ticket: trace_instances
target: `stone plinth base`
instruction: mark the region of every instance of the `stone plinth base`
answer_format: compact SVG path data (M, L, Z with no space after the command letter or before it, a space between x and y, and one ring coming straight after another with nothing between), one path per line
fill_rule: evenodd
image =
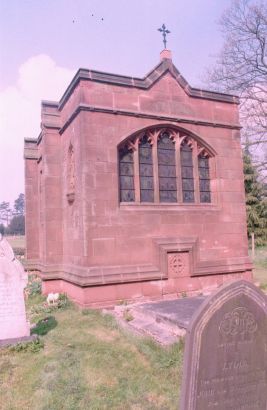
M169 278L158 280L141 281L129 283L118 283L96 286L80 286L60 279L50 280L43 280L42 285L42 290L43 294L54 293L66 293L70 299L82 307L87 307L100 308L113 306L123 301L145 301L173 299L179 297L199 295L201 294L205 295L209 294L221 285L241 279L252 281L252 271L246 271L228 274L202 276L196 277L183 277Z
M0 340L0 348L2 347L11 346L15 345L19 343L23 343L30 342L36 340L38 336L36 335L29 335L31 336L27 336L16 338L6 339Z

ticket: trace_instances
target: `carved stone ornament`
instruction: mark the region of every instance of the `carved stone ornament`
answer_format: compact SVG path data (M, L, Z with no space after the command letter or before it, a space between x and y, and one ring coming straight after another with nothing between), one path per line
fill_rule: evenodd
M69 203L73 203L75 199L75 166L74 149L72 144L71 143L68 150L67 161L67 198Z
M168 274L170 277L174 277L181 276L179 277L187 276L189 269L189 253L187 252L177 252L173 253L169 253L168 256Z
M221 322L219 327L219 331L224 335L230 335L232 336L239 335L254 334L257 330L257 323L253 314L253 313L249 312L246 307L238 307L229 312L225 314Z

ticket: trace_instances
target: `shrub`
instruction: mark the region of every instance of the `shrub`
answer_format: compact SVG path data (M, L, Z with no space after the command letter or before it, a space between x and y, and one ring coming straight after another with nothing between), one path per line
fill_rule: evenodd
M40 294L41 294L41 280L37 275L33 274L30 274L28 278L28 283L26 287L25 292L27 296L34 296Z
M13 346L9 346L8 350L9 349L12 352L29 352L36 353L40 351L40 350L44 348L44 343L38 337L36 340L28 342L24 342L18 343L17 344Z
M49 331L53 329L57 326L57 322L54 316L48 316L50 317L46 317L38 321L34 328L31 330L31 334L36 334L40 336L42 336L46 335Z

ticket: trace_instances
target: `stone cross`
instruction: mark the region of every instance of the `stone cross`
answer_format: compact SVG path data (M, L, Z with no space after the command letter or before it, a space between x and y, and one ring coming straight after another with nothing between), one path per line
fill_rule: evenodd
M165 24L163 24L161 28L158 29L158 31L160 31L162 33L163 37L164 48L166 49L166 45L167 41L166 38L166 34L172 33L167 29L166 28Z
M186 339L182 391L180 410L267 410L267 296L251 283L241 280L227 285L220 288L203 303L195 314L188 329Z

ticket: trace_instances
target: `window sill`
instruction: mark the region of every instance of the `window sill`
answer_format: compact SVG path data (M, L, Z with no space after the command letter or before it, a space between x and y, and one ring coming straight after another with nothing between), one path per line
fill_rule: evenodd
M146 211L146 210L169 211L185 211L192 210L200 211L198 210L213 211L217 211L220 209L218 204L212 203L186 203L188 204L182 203L148 203L142 202L144 203L128 202L120 202L120 209L123 210Z

